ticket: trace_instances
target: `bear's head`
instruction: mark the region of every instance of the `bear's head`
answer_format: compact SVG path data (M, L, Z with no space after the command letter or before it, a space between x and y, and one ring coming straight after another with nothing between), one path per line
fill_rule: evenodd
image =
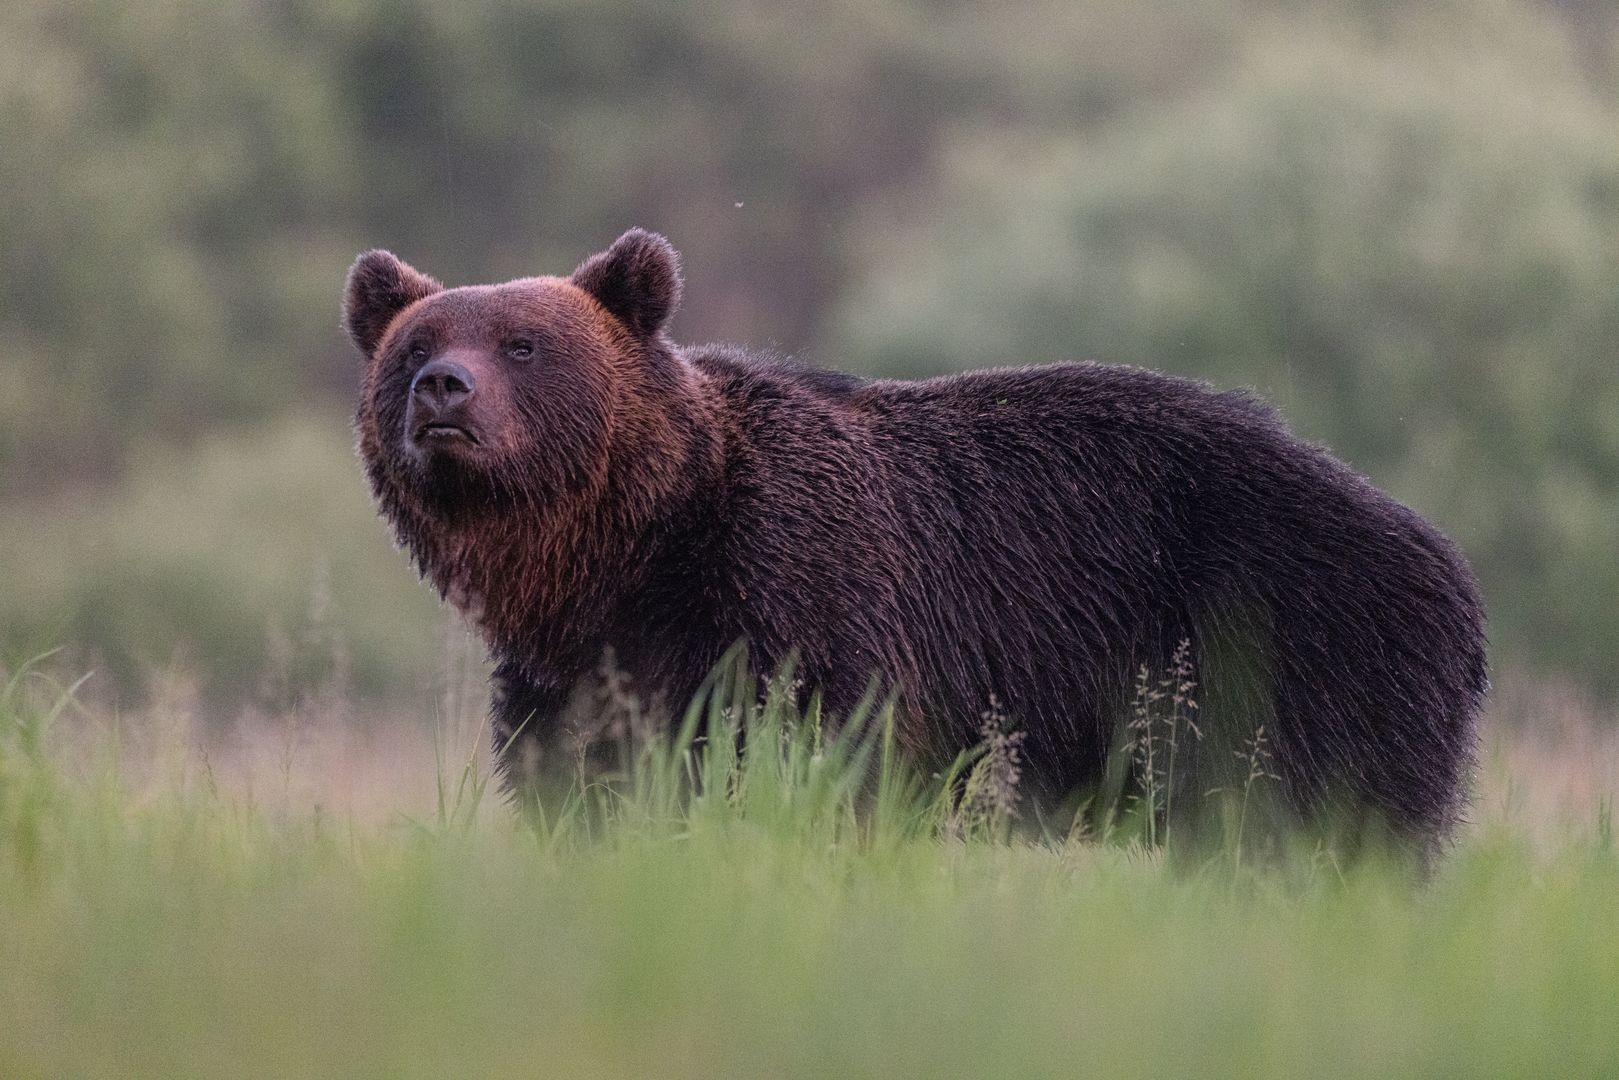
M677 255L665 238L633 229L606 251L587 260L570 278L532 277L497 285L447 289L388 252L375 249L360 256L349 273L344 306L345 329L367 360L356 421L362 454L380 496L397 489L435 511L453 513L472 504L515 502L544 505L587 486L606 467L614 423L655 419L623 415L636 410L649 387L668 378L673 359L661 331L677 304L681 285Z
M678 481L693 444L691 371L662 333L682 290L677 254L663 237L636 228L578 267L570 277L529 277L497 285L447 288L384 250L362 253L349 273L344 302L344 327L366 360L356 421L359 453L383 512L441 590L450 593L467 577L492 579L519 571L510 561L498 568L489 565L500 549L520 550L529 562L611 533L628 535ZM524 564L525 581L564 573L558 554L543 574Z

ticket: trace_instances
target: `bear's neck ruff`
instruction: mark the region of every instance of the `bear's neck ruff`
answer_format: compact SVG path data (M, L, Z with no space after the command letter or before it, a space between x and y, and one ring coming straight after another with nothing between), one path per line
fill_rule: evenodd
M600 589L592 584L615 577L624 559L625 538L599 526L594 528L563 507L545 510L528 507L485 510L453 520L440 517L421 522L422 527L400 530L423 576L482 633L495 653L548 659L564 651L568 641L589 637L599 619Z
M372 472L377 497L401 544L409 549L423 577L479 629L495 656L514 659L533 672L564 676L568 668L593 665L599 658L604 628L616 609L641 588L648 573L658 568L661 546L677 539L683 525L704 516L698 504L722 488L723 452L718 417L699 386L701 375L682 364L677 393L667 396L658 410L628 410L614 419L603 460L582 486L546 503L504 499L440 508L423 499L405 480L380 467Z

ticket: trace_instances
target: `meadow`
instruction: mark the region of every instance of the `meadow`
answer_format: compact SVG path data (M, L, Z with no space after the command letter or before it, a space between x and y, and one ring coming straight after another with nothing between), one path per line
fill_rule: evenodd
M963 761L959 784L910 774L888 745L880 714L841 738L732 686L686 718L710 725L707 738L628 740L620 768L540 819L520 819L490 787L476 664L448 674L417 714L356 715L327 700L243 726L234 740L207 734L182 688L137 714L82 705L48 660L11 670L0 708L0 1077L15 1077L1461 1076L1619 1076L1619 864L1610 817L1619 753L1610 728L1591 727L1549 753L1544 721L1530 742L1499 718L1485 756L1471 825L1427 880L1376 858L1346 864L1322 846L1248 863L1229 849L1170 864L1125 823L1110 835L1052 835L1009 821L979 761Z
M1015 3L607 3L34 0L0 5L0 860L0 1077L1619 1076L1619 873L1611 812L1619 785L1619 364L1619 5L1607 0L1346 4L1332 0L1019 0ZM673 338L768 345L818 366L894 378L1078 358L1133 364L1249 390L1459 543L1484 586L1496 683L1469 823L1429 877L1306 842L1282 859L1246 859L1241 844L1169 861L1139 803L1083 833L1033 823L993 754L963 764L957 787L884 756L880 722L849 743L783 720L742 762L714 742L640 749L544 821L520 819L489 783L482 648L451 629L377 518L353 449L356 357L337 320L342 277L357 252L384 245L454 285L565 271L634 224L664 232L685 255L689 285Z

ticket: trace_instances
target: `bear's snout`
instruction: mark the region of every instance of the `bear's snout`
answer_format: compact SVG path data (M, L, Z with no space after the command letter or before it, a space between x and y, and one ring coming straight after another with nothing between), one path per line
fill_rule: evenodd
M413 440L419 444L429 441L467 439L474 443L478 441L470 417L470 403L476 390L476 379L467 367L441 357L423 366L412 379L410 386L407 426Z
M421 369L412 380L411 389L412 398L436 410L443 411L460 406L473 395L476 383L470 371L461 365L444 359L431 361Z

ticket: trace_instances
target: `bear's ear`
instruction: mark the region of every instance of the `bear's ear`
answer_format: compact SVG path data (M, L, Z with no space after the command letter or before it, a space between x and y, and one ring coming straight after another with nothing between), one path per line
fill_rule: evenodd
M572 277L573 283L593 296L637 337L645 341L657 334L678 306L682 288L679 257L672 245L662 236L635 227L626 232L605 252L592 256L577 268Z
M442 290L442 286L438 281L419 272L386 250L371 250L360 255L352 266L347 279L343 308L344 326L356 346L368 357L373 353L393 318L408 305Z

